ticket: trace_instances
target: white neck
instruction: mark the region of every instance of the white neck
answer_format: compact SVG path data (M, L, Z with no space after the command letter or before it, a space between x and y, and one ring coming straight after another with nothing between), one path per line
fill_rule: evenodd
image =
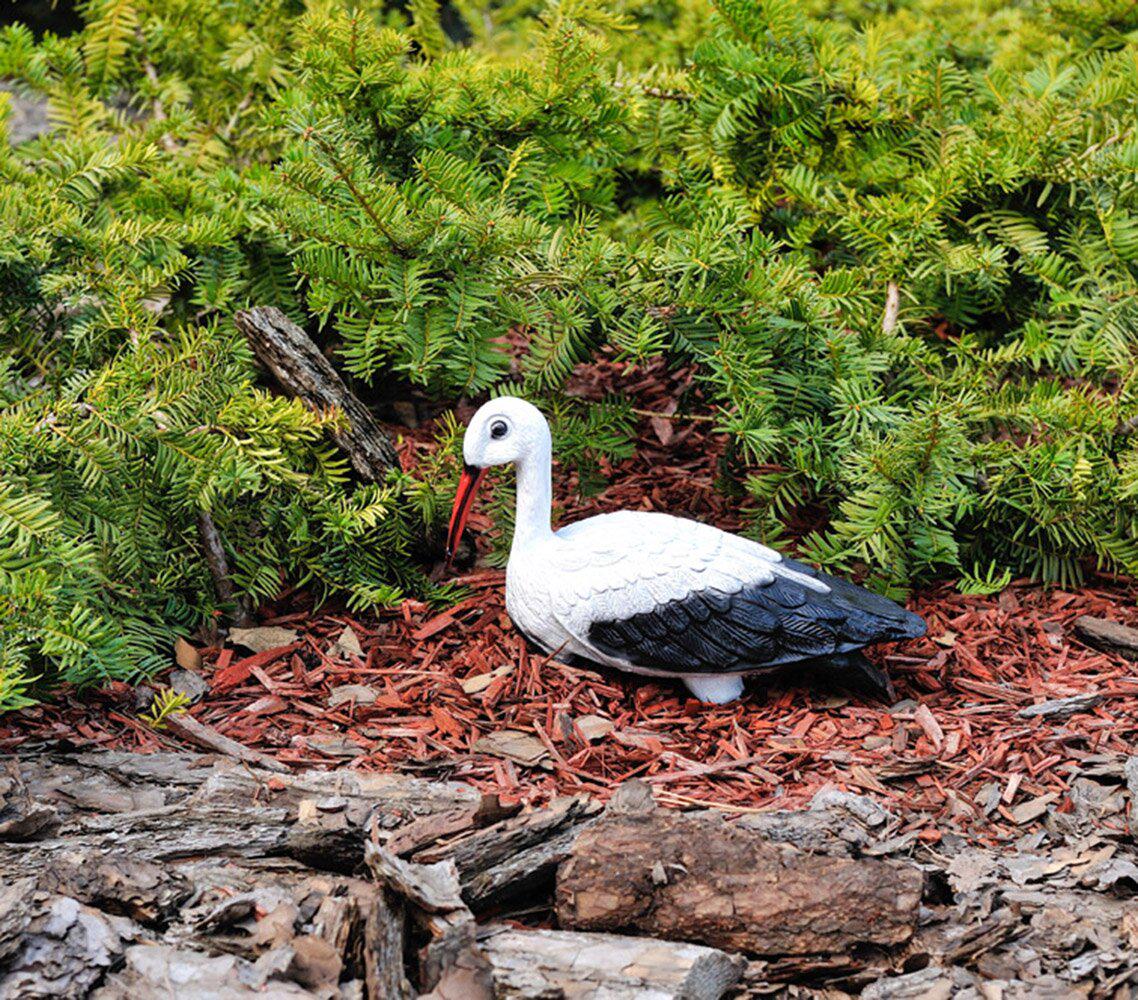
M548 440L539 443L516 463L517 478L515 526L512 547L524 546L543 539L551 534L551 510L552 498L551 475L551 452Z

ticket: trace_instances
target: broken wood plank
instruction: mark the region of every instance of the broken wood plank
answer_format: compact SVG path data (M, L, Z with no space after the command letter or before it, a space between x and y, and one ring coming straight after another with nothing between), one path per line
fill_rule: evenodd
M608 813L580 834L557 874L556 911L561 926L568 929L649 932L671 940L686 940L763 955L780 956L842 952L860 943L895 945L910 939L916 925L924 877L917 868L893 862L813 856L770 843L755 833L725 822L720 815L684 815L641 803L636 812L623 808L621 789Z
M383 482L390 470L399 468L398 456L393 444L368 409L348 388L339 375L305 331L275 307L258 307L237 313L234 318L238 329L244 334L258 358L288 394L300 399L313 409L323 411L335 409L344 415L345 425L332 431L331 436L346 454L356 472L368 482Z
M1078 638L1086 644L1100 650L1117 654L1131 660L1138 661L1138 630L1109 620L1084 615L1075 620L1074 629Z

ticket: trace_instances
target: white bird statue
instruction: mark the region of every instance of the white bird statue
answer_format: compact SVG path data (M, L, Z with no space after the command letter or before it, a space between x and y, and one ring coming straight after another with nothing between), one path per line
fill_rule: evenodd
M872 643L916 638L926 633L924 620L888 599L794 561L769 548L702 523L662 513L622 511L595 516L551 530L551 437L546 419L534 405L516 397L500 397L484 404L471 419L463 441L464 467L448 529L448 560L461 536L475 493L488 467L515 462L517 470L516 522L506 575L506 607L515 626L544 652L570 656L636 674L680 678L702 702L725 703L740 697L745 673L772 673L789 665L837 667L889 694L893 691L885 674L856 651Z

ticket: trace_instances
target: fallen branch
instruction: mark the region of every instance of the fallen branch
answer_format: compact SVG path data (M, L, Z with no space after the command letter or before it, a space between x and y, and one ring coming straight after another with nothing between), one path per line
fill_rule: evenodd
M233 622L239 627L247 627L253 623L253 618L246 602L236 595L230 575L227 557L220 534L211 515L203 510L198 513L198 523L199 535L216 593L221 603L234 605Z
M382 482L390 470L399 468L399 460L393 444L367 408L348 388L339 375L305 332L282 312L274 307L260 307L235 314L235 323L248 340L256 355L288 394L300 399L316 411L336 410L343 414L347 425L331 432L335 441L347 455L355 471L368 482Z
M266 754L248 747L222 734L212 727L207 725L188 715L172 714L163 719L163 726L171 733L205 750L221 754L264 769L280 773L289 773L290 768Z

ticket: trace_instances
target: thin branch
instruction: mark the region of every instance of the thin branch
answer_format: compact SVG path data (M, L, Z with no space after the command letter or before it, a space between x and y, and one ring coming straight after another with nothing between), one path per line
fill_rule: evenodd
M236 595L231 578L226 554L222 540L212 516L207 511L201 510L198 515L199 534L217 595L222 603L234 605L233 622L239 627L250 627L254 622L246 603Z

